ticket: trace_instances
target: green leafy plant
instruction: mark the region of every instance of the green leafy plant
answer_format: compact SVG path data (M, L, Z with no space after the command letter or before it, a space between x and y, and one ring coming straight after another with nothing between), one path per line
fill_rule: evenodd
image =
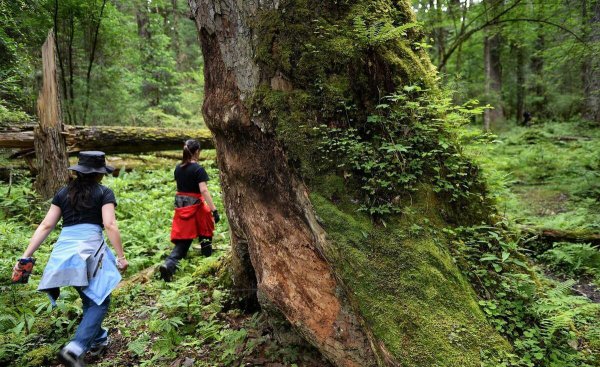
M402 212L402 200L409 200L410 193L416 191L419 184L424 183L432 184L436 192L447 196L450 201L476 200L478 181L477 168L462 156L454 134L457 129L468 122L468 117L482 112L482 107L474 107L473 102L460 106L453 105L449 97L432 94L416 85L406 86L395 94L385 97L377 107L377 114L369 115L365 121L353 127L331 128L323 125L316 128L321 134L319 148L331 168L344 171L344 177L355 180L363 197L362 209L373 215L378 216Z

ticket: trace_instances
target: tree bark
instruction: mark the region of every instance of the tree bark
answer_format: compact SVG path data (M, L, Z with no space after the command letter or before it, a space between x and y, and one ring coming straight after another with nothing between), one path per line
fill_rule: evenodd
M486 324L469 287L463 287L462 276L447 254L441 255L450 268L452 282L445 278L416 288L426 288L428 294L442 294L443 286L453 283L460 296L461 308L450 311L442 296L411 295L393 287L385 288L384 282L421 276L417 273L397 271L404 262L397 258L386 258L387 265L372 263L373 268L383 269L381 282L366 280L361 288L357 281L369 276L370 270L348 258L332 227L324 228L324 222L339 220L341 226L355 221L332 208L326 217L315 214L315 191L306 186L294 148L315 149L302 141L287 140L281 133L290 114L301 114L305 120L342 127L358 116L366 119L367 109L373 110L381 97L404 85L421 84L433 88L433 68L424 52L403 48L397 39L379 47L367 47L355 58L344 58L335 53L344 49L320 44L315 25L320 20L343 27L352 24L352 11L362 12L365 17L377 8L397 14L397 24L415 22L409 1L371 1L325 2L305 0L246 2L231 0L188 0L198 28L204 57L205 95L203 110L206 124L214 135L226 211L232 234L233 277L236 287L256 287L258 300L263 309L280 313L306 341L313 345L335 366L430 366L480 366L482 344L507 345ZM310 83L336 78L342 79L339 95L352 95L355 109L324 111L334 100L322 97L322 90ZM469 340L469 351L452 346L447 337L457 325L465 325L471 336L485 330L488 336ZM399 310L420 308L428 312L440 312L450 318L465 312L465 321L440 320L435 317L409 316ZM324 103L301 104L293 112L287 108L301 97L313 97ZM421 33L408 31L408 43L421 39ZM359 266L353 274L341 269L346 266ZM387 233L382 240L393 242L393 233ZM424 302L420 307L412 303L412 297ZM321 211L333 204L326 199ZM325 62L326 74L317 74ZM360 235L352 239L360 243L364 238ZM366 262L373 253L360 258Z
M175 53L176 66L178 71L181 71L183 67L185 56L181 49L180 34L179 30L180 22L179 23L180 16L178 4L178 0L171 0L172 26L171 38L172 42L172 48Z
M502 41L499 26L491 26L485 30L486 34L484 38L484 65L486 102L491 105L494 109L487 109L484 113L484 130L489 131L491 126L504 119L504 113L502 103L502 75L500 54L501 54ZM485 0L486 6L492 17L499 12L503 2L496 0Z
M522 123L524 118L525 106L525 79L524 64L525 60L524 55L524 51L522 46L518 44L514 44L513 49L515 50L516 56L517 69L516 74L516 107L515 109L516 113L515 120L518 125Z
M586 39L592 50L584 61L583 71L584 93L584 102L583 117L588 120L593 122L600 123L600 57L598 57L598 50L600 50L600 0L590 1L590 14L588 22L588 29L586 33ZM584 3L584 7L588 4Z
M212 149L214 145L210 131L205 129L179 129L157 128L110 126L89 126L91 127L65 125L62 135L66 138L66 146L69 153L87 150L100 150L110 154L125 153L137 153L176 149L181 149L185 140L192 138L199 141L202 149ZM32 149L34 145L34 133L29 127L7 131L0 131L0 148Z
M54 5L53 22L54 26L54 30L55 48L60 69L60 76L62 87L62 94L63 98L67 101L66 111L66 115L67 123L72 123L71 113L70 109L68 105L69 94L69 90L67 88L67 81L65 69L63 63L63 57L61 53L61 49L59 39L59 26L58 22L59 16L59 1L55 0Z
M104 11L106 4L107 0L103 0L102 4L93 36L93 38L91 41L91 49L89 53L89 57L86 75L86 86L85 103L83 113L82 123L84 126L87 122L87 113L89 108L89 104L91 85L91 74L93 65L95 58L96 51L98 43L98 38L102 20Z
M36 191L45 199L52 197L57 190L68 182L68 157L66 153L65 139L62 135L62 117L60 108L59 91L57 80L55 46L54 32L51 30L42 48L43 76L43 86L39 96L37 106L38 110L39 124L34 131L34 143L37 160L37 169L38 173L35 184Z

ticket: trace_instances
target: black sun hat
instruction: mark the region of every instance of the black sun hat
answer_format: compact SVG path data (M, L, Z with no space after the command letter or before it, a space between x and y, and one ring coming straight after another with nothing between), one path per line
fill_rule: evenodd
M72 166L67 169L75 171L85 174L94 173L111 173L114 171L114 167L106 165L105 158L105 153L100 151L81 151L78 156L79 160L77 165Z

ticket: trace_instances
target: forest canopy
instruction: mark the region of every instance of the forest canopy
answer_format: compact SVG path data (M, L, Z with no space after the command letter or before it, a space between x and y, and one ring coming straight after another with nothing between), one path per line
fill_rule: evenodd
M522 123L524 111L539 119L569 119L578 115L595 122L600 122L598 98L600 86L598 82L600 71L598 59L600 45L599 38L600 6L597 1L537 1L515 0L504 1L492 0L473 1L469 0L414 0L413 4L418 18L429 37L429 53L445 84L456 91L458 102L476 98L495 107L495 120L511 119Z
M185 2L165 0L146 1L68 0L0 0L0 117L3 124L30 121L35 115L35 106L41 70L40 48L51 28L56 31L60 82L65 123L76 125L189 126L203 124L199 111L203 82L201 53L197 45L197 31L189 16L189 10Z

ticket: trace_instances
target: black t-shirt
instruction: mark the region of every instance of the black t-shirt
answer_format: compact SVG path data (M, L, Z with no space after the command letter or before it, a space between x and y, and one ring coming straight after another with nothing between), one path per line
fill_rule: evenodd
M190 163L182 167L179 163L176 167L174 172L174 176L177 183L177 191L180 192L196 193L200 193L199 183L208 181L209 177L205 169L197 163Z
M80 211L73 208L68 197L68 187L61 188L53 198L52 203L53 204L61 208L63 223L63 227L84 223L97 224L103 227L102 214L102 206L109 203L113 203L116 207L117 204L115 196L112 190L98 183L93 190L90 199L90 208L83 209Z

